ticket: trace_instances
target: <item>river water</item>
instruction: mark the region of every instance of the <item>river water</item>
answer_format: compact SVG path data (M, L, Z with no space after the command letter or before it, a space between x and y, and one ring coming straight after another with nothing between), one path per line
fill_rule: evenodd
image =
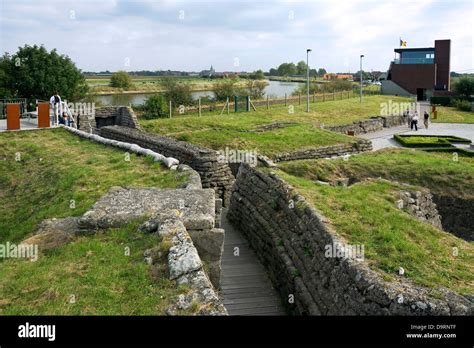
M138 93L136 94L126 94L104 95L96 96L95 100L106 106L121 105L127 105L131 104L136 105L142 105L148 97L155 93ZM284 97L286 92L288 96L303 83L294 82L268 81L269 83L265 89L265 94L271 98L280 97ZM213 97L214 93L211 91L201 91L197 92L191 92L194 99L207 96Z

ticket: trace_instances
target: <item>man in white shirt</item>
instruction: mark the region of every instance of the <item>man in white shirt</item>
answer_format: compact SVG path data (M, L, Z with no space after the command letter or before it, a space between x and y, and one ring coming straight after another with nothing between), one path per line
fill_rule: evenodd
M414 127L416 132L418 129L417 125L418 123L419 117L417 111L415 111L413 116L411 125L411 129L412 131Z
M50 99L50 107L53 109L54 113L54 120L52 120L53 125L57 126L58 124L59 119L59 115L62 115L62 105L61 98L58 93L57 90L52 97Z

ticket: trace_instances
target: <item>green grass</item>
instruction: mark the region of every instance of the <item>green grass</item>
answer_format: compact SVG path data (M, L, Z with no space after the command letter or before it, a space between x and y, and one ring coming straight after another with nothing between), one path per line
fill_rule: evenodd
M385 149L370 153L362 154L350 157L346 162L342 159L324 160L305 160L280 163L279 167L289 174L311 180L321 180L326 181L346 177L352 177L360 180L368 178L376 178L380 177L391 180L427 187L434 193L472 199L474 198L474 158L461 156L456 159L451 153L437 153L403 149Z
M129 92L134 92L138 93L143 92L163 92L164 90L160 84L163 78L164 77L146 76L132 76L133 86L126 90ZM174 77L172 78L189 84L192 91L203 91L212 90L216 83L223 80L221 79L213 79L194 77ZM86 78L86 83L90 85L91 93L94 94L108 94L123 93L124 89L108 86L93 86L96 84L110 84L110 77L104 77L96 77ZM237 87L245 87L248 80L244 79L237 79Z
M154 235L146 235L137 231L138 222L133 222L123 228L107 230L90 237L82 237L67 245L52 250L41 256L34 262L17 259L9 259L2 262L0 269L0 315L164 315L166 309L179 294L187 290L184 286L177 288L175 282L168 279L164 260L160 263L150 266L143 261L143 251L156 245L157 241ZM130 249L130 254L126 256L125 247Z
M282 171L277 172L313 205L319 209L330 219L336 230L351 245L363 245L366 260L371 268L381 272L385 280L392 280L397 277L399 266L405 269L405 277L417 284L432 288L445 287L463 294L472 294L474 290L474 245L419 221L396 207L397 196L396 191L402 189L397 185L377 180L366 181L344 188L316 184L309 179L288 174ZM458 248L458 256L453 255L453 247Z
M452 107L447 107L437 106L436 109L438 110L437 119L431 117L431 121L435 123L463 123L474 124L474 112L462 111L456 108Z
M260 153L270 156L285 152L314 147L354 141L354 138L321 130L320 125L331 125L346 124L380 114L381 104L390 100L403 103L409 99L399 97L379 96L366 96L362 104L355 98L340 100L311 103L310 112L305 113L305 105L298 105L298 101L292 105L295 113L290 113L290 105L271 106L268 111L265 106L257 106L257 111L219 116L220 110L204 113L200 118L197 113L191 113L170 119L145 120L141 119L140 123L146 131L168 136L218 150L224 149L225 147L236 148L244 150L255 149ZM295 122L295 125L264 132L246 132L259 126L277 122Z
M80 216L86 211L112 186L135 187L160 187L174 188L186 179L149 158L142 157L131 154L130 161L126 161L125 153L121 150L84 140L61 129L45 130L0 133L0 242L6 241L17 242L21 240L37 226L43 219L55 217ZM17 153L22 157L20 161L14 160ZM71 199L76 206L71 208Z
M448 135L444 136L428 135L423 136L413 135L395 134L393 138L401 144L407 147L435 147L454 148L453 143L460 143L469 144L472 142L468 139Z

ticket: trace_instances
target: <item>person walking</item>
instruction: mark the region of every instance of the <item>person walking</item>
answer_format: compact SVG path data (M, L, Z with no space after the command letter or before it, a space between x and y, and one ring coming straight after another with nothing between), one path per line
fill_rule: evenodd
M425 129L428 129L429 123L429 114L425 109L424 116L424 125Z
M411 129L412 131L414 127L416 132L418 129L417 125L418 123L419 117L417 111L415 111L411 121Z
M54 112L54 119L52 123L57 126L59 121L59 115L62 115L62 102L58 92L56 91L52 97L50 99L50 105Z
M407 121L408 128L412 128L412 117L413 117L410 110L407 109L406 113Z

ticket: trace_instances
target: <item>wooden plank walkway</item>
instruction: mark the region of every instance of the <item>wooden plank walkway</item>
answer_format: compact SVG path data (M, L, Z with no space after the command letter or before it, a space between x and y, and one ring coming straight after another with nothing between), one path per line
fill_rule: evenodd
M228 311L229 315L286 315L277 292L273 287L264 267L258 259L255 253L250 247L247 241L240 231L233 227L228 221L226 215L227 211L223 209L222 216L222 226L225 230L224 252L222 259L221 288L221 294L224 304ZM237 246L239 249L239 256L234 256L234 251Z

